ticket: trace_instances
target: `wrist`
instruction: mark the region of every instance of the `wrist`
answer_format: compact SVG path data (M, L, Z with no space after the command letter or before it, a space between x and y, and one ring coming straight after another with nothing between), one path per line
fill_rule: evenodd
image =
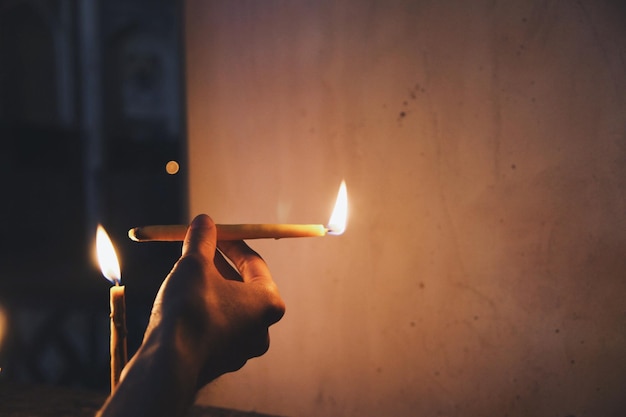
M200 314L196 311L183 314L186 318L177 320L162 320L153 316L152 322L145 334L143 342L138 353L143 351L152 352L154 356L167 363L176 363L177 374L187 381L192 381L195 389L199 389L212 380L228 371L221 368L226 359L228 349L225 349L226 338L220 334L216 324L207 322L209 314Z
M197 382L200 374L197 353L189 350L182 344L176 342L176 338L163 328L153 327L147 333L141 346L122 372L120 382L103 408L101 415L106 416L165 415L183 415L183 411L193 403L198 387Z
M157 359L166 363L176 365L175 369L189 377L197 378L197 375L205 360L205 355L204 344L197 340L192 340L190 334L179 325L173 326L168 326L163 323L153 328L144 335L144 339L140 348L137 353L148 352Z

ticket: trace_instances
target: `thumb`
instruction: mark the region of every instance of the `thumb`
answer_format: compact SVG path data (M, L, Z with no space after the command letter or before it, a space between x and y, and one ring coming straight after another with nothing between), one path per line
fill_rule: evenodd
M210 261L213 261L215 254L216 248L217 230L213 221L207 214L202 214L195 217L189 226L183 243L182 256L193 254L198 254L206 258Z

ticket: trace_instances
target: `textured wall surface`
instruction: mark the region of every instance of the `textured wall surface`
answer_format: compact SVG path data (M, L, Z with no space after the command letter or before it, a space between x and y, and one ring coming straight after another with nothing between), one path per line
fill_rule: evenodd
M287 315L273 328L271 352L201 392L199 402L291 416L611 416L626 416L626 26L626 9L616 1L290 1L187 1L185 15L191 212L207 212L220 222L326 222L342 177L347 183L351 208L348 230L342 237L256 242L252 245L265 256L287 303Z

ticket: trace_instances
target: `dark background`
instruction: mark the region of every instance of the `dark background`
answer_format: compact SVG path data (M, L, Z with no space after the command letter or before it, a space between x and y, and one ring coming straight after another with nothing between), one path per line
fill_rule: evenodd
M65 0L28 1L0 0L0 207L0 319L0 381L10 381L107 388L109 384L108 321L109 283L101 276L93 254L96 224L101 223L112 238L121 262L122 282L126 285L129 335L129 355L138 347L157 287L179 254L179 243L138 244L127 239L128 228L144 224L186 222L186 177L180 31L180 5L174 0L69 1ZM175 175L166 174L165 165L170 159L180 162L181 170Z

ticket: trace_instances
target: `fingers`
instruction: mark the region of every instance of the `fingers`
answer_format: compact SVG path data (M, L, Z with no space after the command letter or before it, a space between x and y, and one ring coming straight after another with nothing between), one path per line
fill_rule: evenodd
M277 287L272 278L269 270L264 260L243 241L219 241L218 246L221 252L232 261L245 284L256 284L247 286L251 295L251 299L247 304L248 308L255 309L263 324L269 326L275 323L281 319L285 312L285 304L280 295Z
M228 280L238 281L242 281L242 278L232 265L228 261L222 254L218 249L215 254L214 263L217 269L221 276Z
M256 284L245 290L249 297L246 304L250 312L256 311L261 323L268 326L278 321L284 315L285 305L272 278L268 267L263 259L243 241L224 241L216 242L216 227L210 216L200 215L195 218L189 226L183 246L183 256L197 253L213 263L224 279ZM235 268L233 268L224 257L229 258ZM216 251L216 245L221 252Z
M236 275L240 275L244 282L262 281L273 282L268 267L263 259L243 241L221 241L217 244L217 230L213 221L208 215L202 214L195 217L188 228L183 245L182 256L194 253L200 254L210 261L213 261L223 275L228 279L240 280ZM216 247L235 264L236 271L218 253L216 257Z
M256 282L260 281L273 283L269 269L263 259L243 241L220 241L218 244L219 249L232 261L242 278L244 282Z
M202 214L195 217L188 228L183 244L182 253L183 256L195 253L203 256L211 262L214 258L216 247L217 230L213 221L210 217L204 214Z

